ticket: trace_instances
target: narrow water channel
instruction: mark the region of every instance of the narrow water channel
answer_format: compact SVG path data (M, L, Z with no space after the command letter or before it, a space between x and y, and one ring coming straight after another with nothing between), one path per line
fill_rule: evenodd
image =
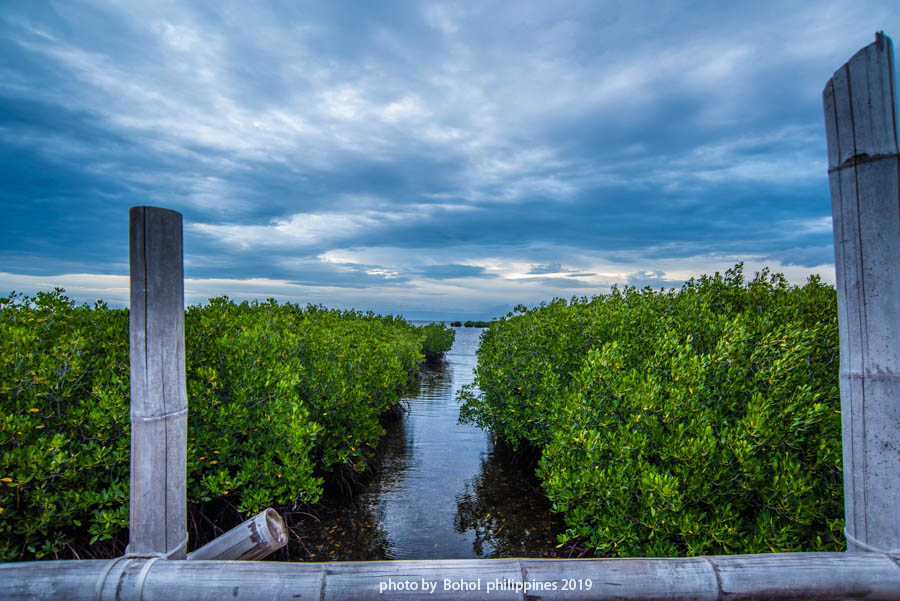
M318 522L303 531L303 544L292 545L296 559L327 560L352 560L523 557L548 557L557 554L555 535L559 530L559 520L553 516L530 467L517 463L505 446L495 445L489 434L473 426L458 424L459 407L455 396L461 387L472 382L481 329L458 327L453 347L441 365L423 368L416 393L403 399L410 411L398 422L390 426L378 452L376 474L363 493L343 505L320 513Z

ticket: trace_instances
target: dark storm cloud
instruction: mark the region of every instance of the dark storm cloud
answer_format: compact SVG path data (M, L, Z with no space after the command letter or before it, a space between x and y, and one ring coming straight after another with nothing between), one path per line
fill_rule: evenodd
M591 283L569 278L556 278L544 277L542 278L528 278L529 283L538 285L540 287L550 289L597 289L596 284Z
M414 270L415 273L430 279L442 280L447 279L454 279L472 277L496 277L496 275L486 273L485 268L475 266L456 264L448 264L444 265L431 265L422 267Z
M767 257L768 261L776 261L784 265L797 265L807 267L816 267L822 265L826 265L834 261L834 253L833 246L829 245L821 245L823 246L805 247L795 247L782 250Z
M3 209L0 264L6 286L32 285L33 277L60 274L127 274L127 207L146 204L176 209L185 215L185 273L203 293L245 282L254 295L269 287L286 296L318 287L348 291L331 297L338 306L378 297L381 310L447 297L448 307L470 302L472 311L538 301L550 288L562 294L619 283L677 286L685 273L746 259L796 269L796 276L833 262L820 90L833 71L880 29L900 29L897 9L880 3L827 2L818 5L576 2L517 5L378 2L364 7L322 2L206 3L99 2L17 3L0 8L0 203Z
M566 271L558 262L553 264L547 264L535 265L529 270L528 274L545 274L560 273Z

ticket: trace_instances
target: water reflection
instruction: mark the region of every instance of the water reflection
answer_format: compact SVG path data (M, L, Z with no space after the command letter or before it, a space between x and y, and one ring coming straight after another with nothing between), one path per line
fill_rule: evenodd
M393 559L392 543L384 526L384 514L381 504L376 502L381 492L394 481L402 480L408 468L411 448L405 435L406 426L404 420L386 424L387 432L377 451L374 462L377 472L368 484L364 493L341 504L335 505L324 505L317 508L318 520L308 516L300 524L299 533L302 540L292 539L289 544L288 559L295 561L301 560L324 561L351 561Z
M457 509L455 525L458 532L474 532L473 557L499 558L504 557L557 557L556 536L561 530L561 520L550 511L550 505L533 475L533 465L516 463L516 458L508 446L491 441L490 452L483 458L479 474L466 484L464 492L457 496Z
M472 381L480 329L457 327L454 345L442 364L423 368L415 394L407 398L409 413L400 421L390 425L376 457L376 473L365 492L343 506L322 511L319 522L303 527L303 542L292 543L292 559L351 560L550 556L555 552L554 539L559 525L550 516L549 507L528 467L513 464L507 448L493 443L485 432L471 425L458 425L457 390Z

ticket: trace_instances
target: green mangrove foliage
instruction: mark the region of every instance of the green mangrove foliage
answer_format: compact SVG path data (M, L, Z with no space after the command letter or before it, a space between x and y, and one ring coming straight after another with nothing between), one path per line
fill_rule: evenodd
M322 491L322 477L340 466L362 470L383 432L378 417L398 401L424 357L421 350L427 333L399 318L267 302L238 304L221 297L202 307L189 307L185 316L187 387L189 409L187 498L196 507L208 500L226 500L246 515L268 506L316 501ZM128 311L99 304L78 307L59 290L30 297L15 295L0 300L0 562L91 553L91 545L115 536L128 525L129 411Z
M838 371L838 342L835 290L813 276L804 287L788 286L783 276L763 272L745 284L740 263L725 274L689 281L679 292L627 289L591 299L557 300L530 310L520 307L485 332L478 354L475 387L462 392L462 419L496 431L514 445L525 441L543 452L536 472L556 510L563 514L568 527L559 543L579 542L601 555L650 556L841 550L843 519Z
M485 328L490 327L492 322L488 321L478 320L468 320L463 323L464 327L470 327Z
M455 331L445 326L441 323L433 323L419 327L424 334L422 348L426 359L431 360L439 359L450 350L455 338Z
M450 326L455 327L472 327L485 328L490 326L492 322L491 321L475 320L468 320L464 322L460 321L454 321L450 322Z
M53 556L66 550L77 539L94 541L110 536L128 523L129 395L128 314L102 305L76 307L57 292L38 294L35 298L16 297L0 299L0 512L0 562Z

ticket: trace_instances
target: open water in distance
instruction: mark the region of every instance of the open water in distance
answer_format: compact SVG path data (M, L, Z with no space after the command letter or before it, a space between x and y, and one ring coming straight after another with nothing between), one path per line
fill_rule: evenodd
M489 434L473 426L458 424L459 406L455 397L461 387L472 382L481 328L458 327L453 347L441 365L423 368L417 393L404 399L410 411L401 421L391 425L379 449L379 470L364 492L344 506L329 512L303 532L305 550L297 549L297 558L311 554L314 561L339 560L416 559L554 556L559 522L552 514L533 473L533 468L515 463L507 449L494 444Z

